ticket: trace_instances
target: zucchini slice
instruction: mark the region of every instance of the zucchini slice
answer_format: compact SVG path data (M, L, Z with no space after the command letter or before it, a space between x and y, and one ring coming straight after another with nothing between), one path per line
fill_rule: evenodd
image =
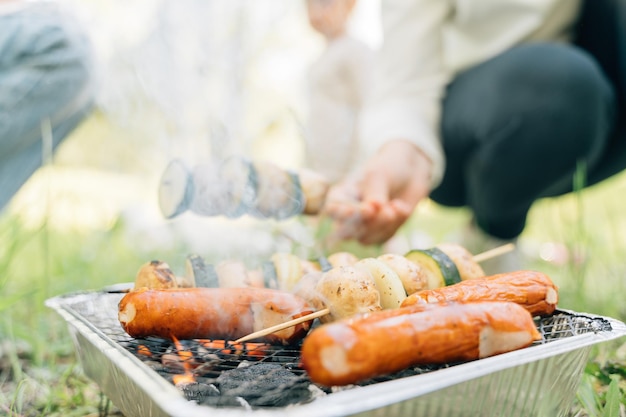
M192 202L194 195L194 185L190 171L187 167L181 160L175 159L169 163L161 177L158 189L158 201L160 210L165 218L170 219L175 217L188 210Z
M278 282L277 271L272 261L267 261L262 264L262 272L264 283L265 288L278 289Z
M327 257L323 256L322 256L318 258L318 262L320 266L322 272L326 272L333 268Z
M415 249L408 252L405 257L423 267L428 272L428 289L451 285L461 282L461 278L458 270L451 258L438 248L434 247L427 249Z
M304 208L304 198L299 179L296 174L283 169L272 163L265 161L254 161L253 166L256 173L257 187L256 199L250 213L253 217L262 218L273 218L281 220L300 214Z
M442 243L437 245L437 247L452 259L458 270L462 280L474 279L484 277L486 274L480 265L474 259L473 255L466 249L460 245L453 243Z
M204 216L216 216L224 214L227 210L229 188L227 190L227 184L220 178L220 163L213 161L208 162L196 165L191 170L191 181L193 185L193 198L189 207L192 212Z
M254 205L258 194L258 175L253 164L248 160L244 158L233 156L222 161L219 171L220 180L222 181L226 190L224 213L228 218L237 218L249 213L249 212Z
M212 264L207 264L203 258L196 254L191 254L186 259L185 267L186 271L185 275L190 282L194 283L194 286L199 287L205 287L214 288L219 287L218 277L214 267Z

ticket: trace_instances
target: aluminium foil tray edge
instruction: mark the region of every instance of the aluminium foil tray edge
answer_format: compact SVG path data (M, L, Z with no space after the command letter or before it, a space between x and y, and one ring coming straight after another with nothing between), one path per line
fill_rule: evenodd
M451 410L452 395L468 397L486 396L485 389L498 390L503 383L511 385L515 380L525 382L525 386L517 386L506 392L509 397L525 395L524 400L545 402L545 398L535 391L542 389L557 389L552 385L559 382L575 391L592 345L626 336L626 324L612 318L561 309L558 311L608 320L613 330L577 335L427 373L345 390L321 397L309 403L282 408L248 410L200 406L186 399L180 391L156 372L107 336L71 308L71 301L98 296L103 293L77 293L46 300L46 305L56 311L66 321L73 339L79 360L86 375L95 382L113 403L128 417L162 416L167 417L199 417L204 416L247 417L334 417L355 415L373 417L403 417L411 414L423 416L445 415L449 417L477 415L475 411L487 406L474 402L466 406L462 404ZM547 407L542 403L529 406L538 412L531 414L514 398L509 399L516 411L493 415L542 415L554 417L564 410L552 410L541 413ZM499 397L491 401L507 402L507 398ZM545 374L544 364L552 374Z

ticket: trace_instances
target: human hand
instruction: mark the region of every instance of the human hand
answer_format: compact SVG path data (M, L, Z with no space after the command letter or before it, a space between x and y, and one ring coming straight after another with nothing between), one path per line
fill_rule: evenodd
M383 243L393 236L400 226L409 218L419 201L428 195L430 188L431 162L414 144L403 140L395 140L387 143L367 161L361 173L355 178L347 179L332 187L327 196L324 213L333 220L335 237L341 239L355 239L364 244L374 244Z

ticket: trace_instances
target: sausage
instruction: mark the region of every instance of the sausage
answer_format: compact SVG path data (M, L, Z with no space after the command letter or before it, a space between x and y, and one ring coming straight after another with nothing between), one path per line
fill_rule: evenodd
M164 290L143 288L128 293L120 300L118 318L124 330L131 336L137 338L153 336L169 339L217 339L234 340L252 333L311 313L315 311L307 302L293 294L276 290L261 288L205 288L171 289ZM266 336L261 340L271 343L287 345L292 344L302 339L311 327L311 320Z
M415 365L437 364L471 360L487 357L528 346L541 337L529 312L517 304L510 302L484 302L480 303L451 303L428 307L414 306L372 313L356 318L342 320L315 328L304 340L301 353L302 365L313 382L326 386L332 386L352 384L371 378L399 371ZM415 308L417 312L405 310Z
M450 286L420 291L409 296L403 301L402 306L409 306L417 303L449 301L511 301L521 305L533 315L548 315L554 313L558 300L558 288L546 274L535 271L522 270L467 280Z

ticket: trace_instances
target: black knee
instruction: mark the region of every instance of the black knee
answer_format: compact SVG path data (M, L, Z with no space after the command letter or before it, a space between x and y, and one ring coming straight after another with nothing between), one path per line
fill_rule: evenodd
M495 145L495 137L512 129L521 129L528 132L526 139L531 141L535 151L547 154L567 150L563 163L583 158L594 162L605 147L603 137L607 136L613 124L615 101L613 88L599 66L589 54L575 46L550 43L537 43L524 45L514 48L484 64L489 66L488 76L483 76L476 92L476 102L482 104L460 121L473 126L464 130L473 132L475 141L479 144L489 142ZM483 111L483 115L475 114Z
M555 44L531 44L515 48L506 64L510 68L505 68L502 77L494 80L506 94L509 104L506 114L502 115L505 120L515 119L517 114L524 125L534 125L539 140L544 147L554 146L543 151L558 150L558 147L567 146L569 155L573 158L587 158L594 159L603 149L604 141L598 139L608 135L613 122L615 103L613 87L593 57L577 47ZM549 141L544 139L550 135Z

